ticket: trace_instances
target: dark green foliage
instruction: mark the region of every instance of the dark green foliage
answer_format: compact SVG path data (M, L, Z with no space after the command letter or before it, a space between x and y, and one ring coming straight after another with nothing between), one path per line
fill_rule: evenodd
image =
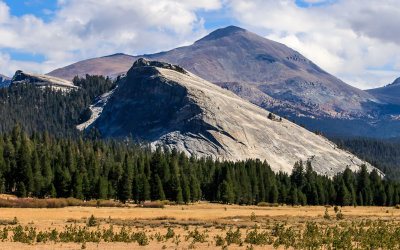
M297 162L291 175L282 172L274 173L266 161L252 160L238 162L218 161L188 157L174 150L170 151L158 149L152 153L148 147L137 145L130 140L120 141L114 140L70 139L54 138L45 133L34 132L29 136L17 126L8 134L0 135L0 190L4 193L12 193L22 197L73 197L81 199L117 199L123 202L130 201L140 202L151 200L166 200L175 201L179 204L202 200L242 204L257 204L261 202L280 203L295 205L323 205L327 204L348 205L366 205L393 206L400 203L400 184L380 178L377 171L368 172L364 165L358 172L353 172L348 169L332 178L315 174L310 163Z
M386 140L371 138L345 138L347 139L333 137L332 139L339 147L347 150L351 152L375 166L379 169L385 173L387 178L393 180L400 180L400 170L399 166L400 158L400 143L398 142L384 141Z
M34 131L48 131L53 135L75 136L79 133L74 126L86 120L90 117L91 113L88 107L96 97L108 91L114 87L114 83L110 80L101 76L91 76L87 75L85 79L75 78L74 83L79 89L68 92L57 91L50 88L39 88L32 84L16 84L4 88L0 88L0 132L10 132L17 122L26 132L31 133ZM29 186L27 191L31 191ZM24 153L24 150L19 153Z
M93 227L98 225L98 223L96 219L93 214L92 214L87 223L88 228L89 227Z

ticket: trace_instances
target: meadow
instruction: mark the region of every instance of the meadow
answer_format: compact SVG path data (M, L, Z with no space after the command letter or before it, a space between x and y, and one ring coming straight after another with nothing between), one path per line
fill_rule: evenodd
M270 206L270 204L262 204L255 206L228 205L204 202L187 205L167 205L157 208L132 204L126 207L92 207L74 206L59 208L0 208L0 249L137 249L281 249L352 249L379 249L398 249L400 245L400 210L393 207L368 207L294 206Z

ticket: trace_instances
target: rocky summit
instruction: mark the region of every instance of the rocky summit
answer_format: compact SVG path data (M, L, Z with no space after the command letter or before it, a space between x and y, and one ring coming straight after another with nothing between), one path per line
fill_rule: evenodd
M11 81L11 84L27 83L35 84L36 86L43 87L50 87L56 89L64 90L66 91L78 88L77 86L74 86L72 82L59 78L51 76L34 73L18 70L13 77Z
M93 126L97 127L105 137L123 137L131 135L135 138L152 143L152 147L161 146L177 149L188 154L200 157L212 157L216 159L235 160L244 160L250 158L256 158L267 161L275 171L290 172L295 162L300 160L311 161L313 168L319 173L332 176L348 167L357 171L360 165L366 164L371 171L372 167L355 156L336 147L332 142L301 127L242 99L230 91L213 84L178 66L167 63L162 63L140 59L133 64L126 76L118 81L118 86L108 101L98 119L94 121Z

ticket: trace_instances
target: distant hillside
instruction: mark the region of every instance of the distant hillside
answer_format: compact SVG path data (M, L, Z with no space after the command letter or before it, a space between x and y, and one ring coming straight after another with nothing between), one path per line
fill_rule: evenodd
M354 138L333 137L332 140L341 148L348 150L356 155L361 158L369 162L381 170L386 174L387 178L394 180L400 180L400 141L394 142L379 139L369 138L362 138L360 137Z
M76 86L70 81L69 81L59 78L51 76L34 73L18 70L15 74L11 80L11 84L15 85L16 84L26 83L35 85L36 86L44 88L45 87L52 87L50 88L66 91L68 91L79 88Z
M11 83L11 79L8 77L1 74L0 75L0 88L9 86Z
M400 78L397 78L394 82L390 84L383 87L373 89L365 90L369 93L379 99L383 101L391 103L391 104L400 105Z
M47 74L67 80L71 81L75 76L84 77L88 74L91 75L99 75L108 76L114 78L121 74L126 73L133 63L137 58L129 55L121 54L115 54L113 55L90 59L78 62L63 68L57 69Z

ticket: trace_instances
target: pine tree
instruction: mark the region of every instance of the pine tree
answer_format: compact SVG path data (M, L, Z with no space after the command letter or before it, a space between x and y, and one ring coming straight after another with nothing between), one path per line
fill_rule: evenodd
M162 183L160 178L157 174L155 177L156 181L156 188L155 197L154 195L153 200L164 200L166 199Z
M26 197L26 188L24 182L22 182L22 181L18 183L17 188L16 195L19 197Z
M184 176L183 175L181 183L184 185L182 185L182 189L183 201L186 203L184 204L188 204L190 202L191 198L191 196L189 184L186 177Z
M103 177L100 177L98 181L97 190L98 188L98 198L101 199L107 199L108 197L108 182L107 178Z
M128 172L126 171L124 171L123 175L119 183L118 198L121 202L125 203L127 200L131 199L132 195L132 180L131 180Z
M351 195L346 186L343 180L344 179L342 179L337 195L337 204L343 206L347 206L351 204L352 200L352 199Z
M289 192L289 202L292 206L297 205L299 204L298 191L296 187L292 187Z
M80 173L76 172L75 172L73 176L72 181L73 196L78 199L84 199L83 191L82 176Z
M231 186L228 182L224 180L220 185L218 193L219 191L220 195L220 198L223 203L225 203L229 204L234 202L234 196L233 191Z
M269 198L270 196L270 200L268 200L272 203L277 203L278 201L279 196L279 192L276 184L274 183L271 188Z

